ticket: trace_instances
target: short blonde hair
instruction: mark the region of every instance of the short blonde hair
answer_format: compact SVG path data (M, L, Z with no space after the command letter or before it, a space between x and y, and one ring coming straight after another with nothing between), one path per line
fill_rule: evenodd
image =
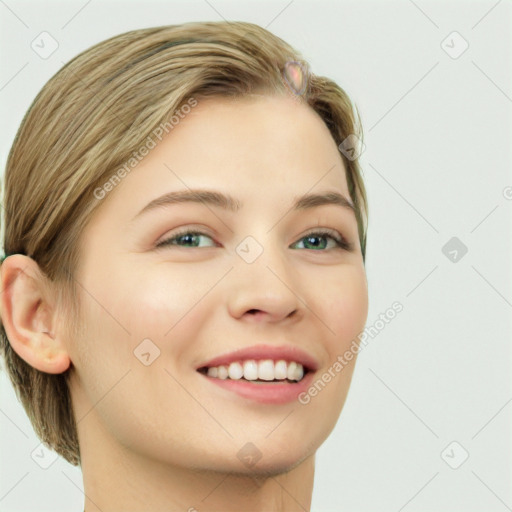
M114 172L126 163L156 129L169 121L173 114L191 98L221 97L241 97L251 93L276 94L290 93L290 81L282 78L285 67L291 60L307 70L307 64L299 53L281 39L257 25L245 22L193 22L183 24L130 31L96 44L71 60L46 83L29 108L19 128L9 154L4 177L5 255L24 254L34 259L44 275L58 290L59 304L65 304L69 315L70 332L78 332L77 320L80 312L76 283L73 276L81 254L81 233L100 203L94 192L112 178ZM50 374L39 371L28 364L13 350L2 325L0 331L0 347L11 382L40 440L75 466L80 464L80 453L76 426L68 384L69 369L61 374ZM358 114L346 93L332 80L309 73L303 91L295 91L297 97L320 115L338 146L351 133L362 139ZM349 159L341 152L347 170L346 175L350 195L355 207L361 248L364 262L368 211L365 190L357 158Z

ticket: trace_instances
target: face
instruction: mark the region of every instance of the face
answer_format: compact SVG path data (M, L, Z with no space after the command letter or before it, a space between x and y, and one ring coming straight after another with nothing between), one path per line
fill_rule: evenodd
M233 472L286 471L312 455L333 429L343 406L351 380L354 361L336 373L331 368L365 326L368 307L367 286L354 211L343 202L307 201L294 205L305 194L337 193L350 202L343 161L327 127L313 110L291 98L253 95L239 100L215 98L201 101L105 198L83 233L83 255L76 278L81 284L83 336L68 342L72 364L71 389L84 460L88 452L129 453L168 465ZM233 197L237 210L203 195L201 200L166 203L139 213L147 204L165 194L201 189ZM306 405L296 398L331 369L331 380ZM244 463L244 455L262 454L254 469ZM276 361L304 363L306 374L300 381L300 370ZM246 372L247 382L235 379L239 361ZM255 370L264 379L278 378L278 382L251 382ZM233 378L221 379L224 365Z

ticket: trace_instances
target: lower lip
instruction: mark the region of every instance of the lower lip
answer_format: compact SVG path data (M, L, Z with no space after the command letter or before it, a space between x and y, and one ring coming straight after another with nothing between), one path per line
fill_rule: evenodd
M250 381L213 378L204 375L211 383L235 393L244 398L250 399L257 402L269 404L282 404L291 402L298 399L298 395L306 391L309 388L315 372L309 371L300 382L294 383L284 383L280 384L274 383L251 383Z

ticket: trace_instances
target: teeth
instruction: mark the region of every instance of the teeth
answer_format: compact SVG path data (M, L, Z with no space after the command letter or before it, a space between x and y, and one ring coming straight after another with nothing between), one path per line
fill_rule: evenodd
M298 364L295 371L295 379L299 381L303 378L304 373L303 366L299 364Z
M297 368L297 364L296 362L292 362L288 365L287 372L287 378L291 380L292 379L295 377Z
M247 380L254 380L258 379L258 363L254 360L249 360L244 362L243 369L243 377Z
M235 380L239 380L244 375L244 371L242 366L239 362L234 362L229 365L228 371L228 375L230 379Z
M274 380L274 362L271 360L263 360L258 363L258 379L268 381Z
M228 366L209 367L207 370L207 375L213 378L239 380L243 378L246 380L253 381L258 379L263 381L286 380L300 381L304 375L304 370L302 365L294 361L290 362L283 360L275 361L269 359L260 361L252 360L233 362Z
M274 375L275 379L282 380L287 378L287 362L283 360L280 360L275 363L274 368Z

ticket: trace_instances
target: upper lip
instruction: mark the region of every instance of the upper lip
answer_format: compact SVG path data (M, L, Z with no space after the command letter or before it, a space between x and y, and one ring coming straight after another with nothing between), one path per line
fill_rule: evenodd
M207 367L212 367L224 365L228 366L231 363L246 360L266 360L264 359L294 361L300 364L307 370L314 371L318 368L318 364L315 358L304 350L292 345L282 346L275 346L260 344L238 350L218 356L199 365L196 369Z

